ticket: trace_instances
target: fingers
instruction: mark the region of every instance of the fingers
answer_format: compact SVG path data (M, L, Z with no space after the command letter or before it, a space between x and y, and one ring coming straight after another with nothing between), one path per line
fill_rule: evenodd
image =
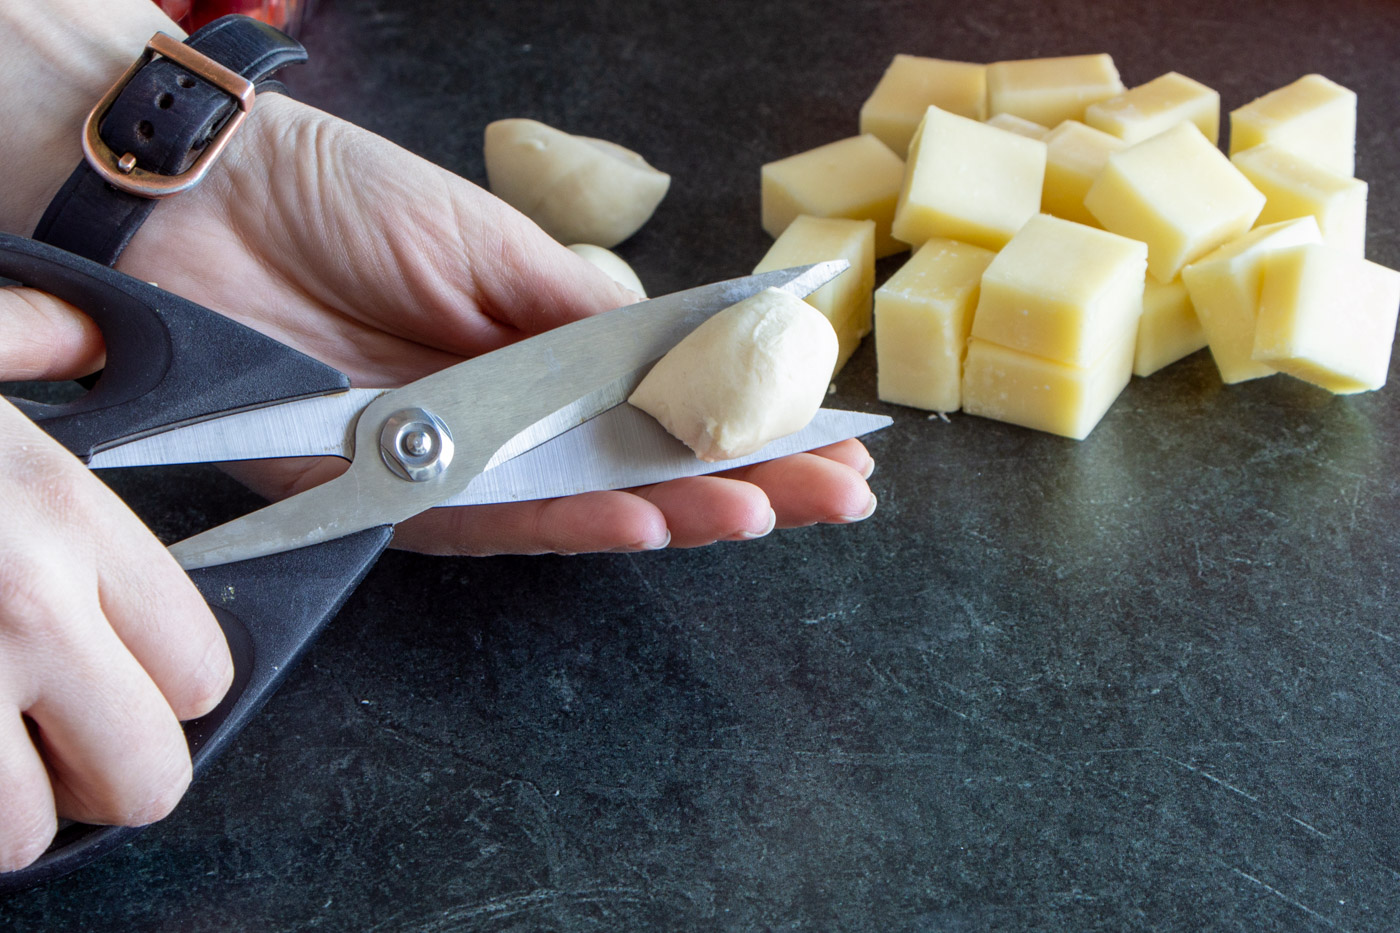
M27 729L17 709L10 708L0 715L0 786L8 819L0 820L0 872L13 871L28 865L42 854L55 834L57 826L54 799L47 772L31 740Z
M817 453L804 453L756 464L726 473L727 477L753 484L764 491L772 503L780 527L797 527L819 523L847 523L864 520L874 512L876 501L863 476L864 471ZM845 448L835 453L841 456L859 462L855 451Z
M65 670L62 679L48 681L27 711L37 726L40 750L47 761L58 813L83 822L143 825L169 814L186 789L191 775L188 747L175 715L154 683L97 614L95 605L84 624L69 632L55 632L56 623L48 622L49 650L61 653Z
M654 505L630 493L612 491L587 493L565 498L461 508L430 510L400 525L395 537L394 546L427 553L480 555L501 554L575 553L616 550L647 550L665 547L670 540L665 516Z
M652 503L663 513L672 535L671 545L675 547L696 547L722 540L746 540L764 536L775 528L776 516L763 490L753 484L715 476L700 476L679 479L636 490L636 495Z
M0 288L0 381L19 381L73 378L92 372L102 365L104 346L100 331L92 320L72 306L36 290L27 288Z

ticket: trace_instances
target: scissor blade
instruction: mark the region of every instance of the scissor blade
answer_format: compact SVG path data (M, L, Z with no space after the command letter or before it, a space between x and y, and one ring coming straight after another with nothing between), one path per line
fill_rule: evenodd
M683 443L668 434L656 420L633 406L622 404L476 477L462 493L438 505L446 507L550 498L592 491L630 488L679 478L723 471L810 450L875 431L893 423L890 417L823 408L803 430L776 440L749 456L711 463L698 459Z
M379 397L362 412L355 429L355 458L342 476L173 546L171 551L186 569L232 562L306 546L381 525L396 523L457 495L504 450L518 454L589 419L621 401L644 370L700 324L724 308L769 287L788 287L806 295L845 270L848 264L838 261L773 272L693 289L586 318L443 370ZM380 431L396 416L407 411L428 411L446 425L456 449L449 465L431 480L413 483L399 478L380 456Z
M151 435L95 454L88 463L93 469L305 456L334 456L350 459L353 454L353 428L361 411L389 389L351 389L344 392L298 400L245 411Z

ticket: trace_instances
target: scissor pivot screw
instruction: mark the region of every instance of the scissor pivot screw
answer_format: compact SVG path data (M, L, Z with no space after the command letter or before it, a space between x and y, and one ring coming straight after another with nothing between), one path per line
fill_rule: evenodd
M422 482L440 475L451 462L454 447L450 432L447 427L438 417L423 409L414 408L397 411L386 420L380 436L380 451L385 464L397 475L412 482Z

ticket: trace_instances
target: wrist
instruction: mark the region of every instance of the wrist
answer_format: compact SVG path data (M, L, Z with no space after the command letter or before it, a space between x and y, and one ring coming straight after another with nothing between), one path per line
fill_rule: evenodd
M6 196L0 203L0 231L30 235L46 207L81 157L80 135L87 112L141 52L147 40L158 30L183 39L184 33L149 0L50 0L44 3L0 3L0 124L8 128L0 137L0 163L10 167Z

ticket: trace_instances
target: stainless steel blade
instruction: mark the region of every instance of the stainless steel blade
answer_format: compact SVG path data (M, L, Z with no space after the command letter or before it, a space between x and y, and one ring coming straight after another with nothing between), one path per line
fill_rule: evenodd
M698 459L684 444L667 433L656 420L633 406L622 404L474 478L464 492L440 503L439 507L520 501L561 496L591 491L630 488L678 478L719 472L813 449L881 429L893 422L890 417L822 408L804 430L774 441L750 456L710 463Z
M187 463L216 462L298 456L336 456L349 460L353 455L353 428L361 411L389 389L353 389L343 392L249 410L163 432L99 452L91 458L89 465L93 469Z
M628 393L627 384L701 323L731 304L769 287L787 287L805 295L841 273L847 265L841 261L766 273L680 292L578 321L443 370L380 397L363 410L355 429L355 459L340 477L172 546L171 551L186 569L223 564L310 545L380 525L398 522L461 493L504 447L519 454L611 407ZM456 450L443 472L419 483L400 478L379 454L381 430L405 411L427 411L441 421Z

